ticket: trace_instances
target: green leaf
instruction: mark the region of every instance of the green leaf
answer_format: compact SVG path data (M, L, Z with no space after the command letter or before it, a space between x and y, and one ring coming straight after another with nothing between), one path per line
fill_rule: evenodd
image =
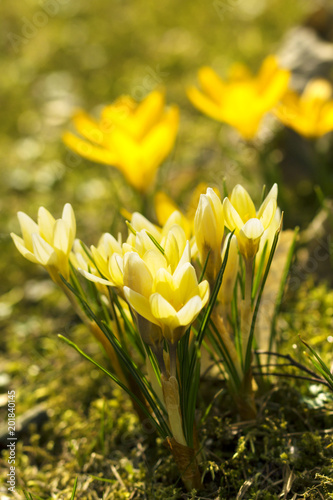
M165 438L170 435L170 431L165 433L166 429L159 425L159 424L152 416L148 410L142 402L138 399L136 395L121 382L117 376L113 374L103 367L89 356L83 351L74 343L67 338L58 333L58 337L65 342L70 346L76 350L79 354L89 361L98 368L110 378L119 386L133 398L140 407L147 417L156 427L162 436ZM156 405L152 405L153 409L155 410ZM136 374L136 379L138 378L138 374Z
M77 487L77 483L78 479L76 476L75 480L72 493L71 498L71 500L74 500L75 499L75 495Z
M332 391L333 391L333 375L330 370L329 368L316 351L308 344L302 339L300 337L300 339L304 345L308 348L311 354L309 356L311 361L313 365L325 379L328 383Z
M257 271L255 274L252 291L252 295L251 300L252 298L252 304L255 297L256 297L262 275L264 269L265 259L267 251L268 245L268 241L266 241L262 252L261 255Z
M293 240L288 252L287 258L281 279L278 292L274 310L271 326L269 344L269 351L272 351L274 341L276 336L276 325L277 319L280 309L287 280L295 249L297 239L299 231L299 227L295 227L294 233ZM270 358L268 356L268 364Z
M162 254L163 255L165 255L165 252L163 248L162 247L153 236L153 235L148 232L147 233L148 237L149 237L156 247Z
M261 299L273 258L277 245L280 232L281 231L283 214L282 213L280 225L275 234L271 249L265 271L261 283L255 307L252 319L251 325L250 332L247 345L245 358L243 370L245 374L249 372L251 364L253 339L255 326L260 304Z
M198 332L197 339L200 348L205 332L206 328L208 324L213 308L217 299L218 293L220 289L222 282L223 277L227 262L231 240L231 236L228 240L224 258L213 289L210 299L203 318ZM233 235L234 231L230 234Z
M207 266L211 251L211 249L210 248L207 254L207 256L205 260L204 266L203 266L199 281L200 284L203 281Z

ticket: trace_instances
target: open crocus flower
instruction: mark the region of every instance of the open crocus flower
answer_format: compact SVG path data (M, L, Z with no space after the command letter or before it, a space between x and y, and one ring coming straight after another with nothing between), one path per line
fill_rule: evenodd
M177 342L196 318L209 299L209 286L207 281L198 282L194 267L190 263L191 255L188 241L182 256L174 272L171 272L163 255L155 252L147 252L142 259L136 252L127 253L124 260L124 294L131 307L141 316L150 322L159 326L165 339L173 345Z
M290 89L284 96L276 109L276 115L282 123L304 136L309 138L313 138L321 136L333 130L333 110L332 87L331 83L326 80L320 79L316 79L310 81L306 86L303 93L300 95Z
M277 207L277 198L278 188L275 183L261 205L257 212L253 202L247 191L240 185L235 186L229 198L225 198L223 202L223 208L225 224L230 231L235 231L238 242L239 250L246 260L252 260L258 251L261 237L271 224L275 215Z
M89 271L85 264L83 267L79 266L79 271L89 280L102 285L112 286L117 288L122 294L124 265L124 256L130 252L136 252L141 258L149 251L160 253L156 246L156 243L163 248L165 265L170 267L172 271L176 268L184 250L186 243L186 238L184 230L175 221L180 219L175 211L169 218L165 226L161 229L155 226L143 216L138 213L134 213L131 220L131 228L127 240L122 244L120 235L117 241L110 233L105 233L100 239L97 247L91 245L91 251L92 259L98 271L94 270ZM149 235L153 236L154 242Z
M210 67L204 67L199 70L198 76L202 91L191 86L188 90L188 96L194 106L212 118L227 123L236 128L245 139L252 139L256 134L262 117L275 106L287 90L290 75L289 71L279 67L277 60L274 56L268 56L264 61L257 76L253 76L246 67L240 64L235 64L231 69L228 81L223 81Z
M165 109L165 96L163 91L153 91L140 103L135 102L130 96L122 96L112 104L104 108L100 120L95 120L87 115L84 111L79 111L74 118L74 123L78 132L82 135L84 140L69 132L65 133L63 138L66 145L78 154L90 160L114 166L120 170L128 181L134 188L143 193L150 189L154 182L158 168L170 152L173 147L178 128L179 112L176 106Z
M55 283L62 283L59 276L59 272L63 275L65 279L69 279L69 257L74 240L76 231L76 227L75 216L71 205L68 203L63 207L62 218L55 220L48 210L41 206L38 211L38 223L34 222L29 216L22 212L18 212L18 217L21 228L22 238L11 232L11 236L18 250L24 257L32 262L40 264L46 268Z

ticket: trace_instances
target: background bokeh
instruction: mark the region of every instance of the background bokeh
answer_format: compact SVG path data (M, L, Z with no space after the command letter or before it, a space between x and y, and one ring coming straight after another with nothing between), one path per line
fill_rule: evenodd
M2 120L0 125L1 177L1 271L4 276L0 286L3 293L13 283L24 282L23 272L38 273L18 256L12 259L14 251L7 233L17 229L16 212L22 210L33 216L42 204L57 216L66 200L71 202L77 214L80 234L92 243L101 232L113 226L117 211L117 200L131 210L136 208L131 191L127 189L116 171L78 158L65 149L61 140L62 133L68 126L73 111L79 107L97 113L101 105L109 103L124 92L139 100L157 86L167 87L167 101L177 103L181 108L181 125L175 150L159 173L159 183L179 200L184 191L199 178L218 184L226 174L230 187L244 177L259 187L262 182L262 172L254 164L255 152L245 147L232 130L208 119L192 108L185 95L186 84L195 83L197 69L204 64L212 65L222 76L234 61L246 62L256 71L265 55L278 51L288 30L302 21L314 8L314 2L219 0L206 3L185 1L180 3L172 0L165 2L88 1L52 0L42 2L28 1L17 3L2 2L3 31L0 67L2 76L1 81Z

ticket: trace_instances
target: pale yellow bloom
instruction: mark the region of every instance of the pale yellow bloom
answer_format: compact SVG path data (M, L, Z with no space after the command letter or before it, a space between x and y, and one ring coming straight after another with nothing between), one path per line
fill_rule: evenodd
M208 188L206 194L201 194L194 220L194 234L200 258L201 264L204 265L209 252L209 257L206 269L207 276L214 281L221 266L221 252L222 240L224 232L224 226L223 209L221 201L218 195L210 188Z
M270 225L274 217L277 207L277 194L278 190L277 185L278 184L274 184L257 212L253 202L247 191L240 185L236 185L231 194L230 198L225 198L223 202L223 208L225 224L227 228L231 231L235 230L238 242L239 250L246 260L252 260L258 251L260 240L264 232Z
M187 242L182 256L174 272L170 269L164 256L153 251L146 253L142 259L136 252L131 252L126 255L124 261L124 294L132 308L141 316L160 327L164 337L173 344L179 340L186 330L193 322L207 302L209 295L209 288L207 280L198 284L195 271L191 263L190 246Z
M164 250L164 259L166 263L172 271L176 268L184 250L186 243L186 238L184 230L177 224L180 214L175 211L169 218L164 227L160 229L139 213L133 213L131 220L131 227L135 234L129 231L129 235L126 241L122 244L120 236L117 241L113 236L107 233L103 235L99 242L97 247L91 246L91 254L99 273L87 270L85 265L80 271L87 279L103 285L112 286L122 290L123 285L124 257L128 252L136 252L140 257L144 257L147 252L152 252L160 254L160 252L148 234L149 233Z
M275 106L287 90L290 75L289 71L279 67L276 57L271 55L264 60L257 76L253 76L246 67L240 64L235 64L231 69L228 81L223 81L210 67L204 67L199 70L198 76L202 91L192 87L188 88L188 96L194 106L212 118L227 123L236 128L245 139L250 139L255 136L263 116Z
M303 93L300 95L290 89L284 96L276 109L276 114L280 121L300 134L309 138L313 138L321 136L333 130L333 109L332 86L329 81L321 79L316 79L310 81L306 86Z
M34 222L29 216L22 212L17 212L22 234L22 238L11 232L11 236L19 252L27 259L34 263L38 263L45 267L54 281L58 283L62 283L59 276L59 272L63 275L65 279L69 279L69 257L73 243L75 238L76 228L75 216L71 205L67 203L63 209L62 218L55 220L48 210L41 206L38 211L38 223Z
M70 132L66 132L63 139L66 145L80 155L90 160L114 166L120 170L128 181L134 188L143 193L149 190L154 183L158 168L173 148L178 128L179 112L176 106L165 109L165 96L163 91L153 91L140 103L136 103L130 96L122 96L112 104L104 108L100 120L95 120L82 111L78 112L74 118L74 123L78 132L84 139L78 137Z

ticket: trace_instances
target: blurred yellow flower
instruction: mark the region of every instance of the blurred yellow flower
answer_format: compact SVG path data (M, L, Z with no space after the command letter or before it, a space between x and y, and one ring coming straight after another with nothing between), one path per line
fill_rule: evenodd
M241 64L236 64L231 67L229 79L224 82L210 67L203 67L199 70L198 77L202 91L192 86L188 90L188 96L193 105L213 119L227 123L237 129L244 139L252 139L256 134L262 117L275 106L287 90L290 74L288 70L280 68L275 56L270 55L264 60L257 76L253 76L246 67Z
M280 121L285 125L293 129L300 134L309 138L313 138L321 136L333 130L333 110L332 87L331 83L323 79L316 79L310 81L306 86L303 93L300 95L291 90L286 93L277 107L275 112Z
M194 267L190 263L191 258L190 247L188 241L174 273L167 266L163 255L155 252L148 252L142 259L136 252L131 252L126 255L124 261L124 294L132 308L141 316L161 328L164 338L172 344L176 343L195 319L207 302L209 297L209 286L207 281L198 282Z
M17 212L22 234L22 238L13 233L11 235L15 245L21 254L27 259L34 263L38 263L45 267L54 281L59 284L62 284L59 275L60 272L67 280L69 277L69 257L73 244L75 238L76 228L75 216L71 205L68 203L63 207L62 218L55 220L48 210L41 206L38 211L38 223L35 223L29 216L22 212Z
M240 253L248 260L252 260L258 251L260 240L265 230L268 229L274 218L277 208L277 198L278 188L275 183L261 205L257 212L253 202L247 191L240 185L235 186L230 196L230 199L226 197L223 202L224 221L227 228L231 231L235 230L235 234L237 238Z
M74 117L73 121L78 132L84 139L78 137L70 132L66 132L63 137L65 144L79 155L93 161L114 166L122 172L126 179L134 188L143 193L147 192L154 183L158 168L173 148L178 128L179 118L179 109L174 105L165 109L165 92L156 90L150 93L141 103L137 103L129 96L123 96L119 98L112 104L104 108L100 120L95 120L87 115L84 111L79 111Z

